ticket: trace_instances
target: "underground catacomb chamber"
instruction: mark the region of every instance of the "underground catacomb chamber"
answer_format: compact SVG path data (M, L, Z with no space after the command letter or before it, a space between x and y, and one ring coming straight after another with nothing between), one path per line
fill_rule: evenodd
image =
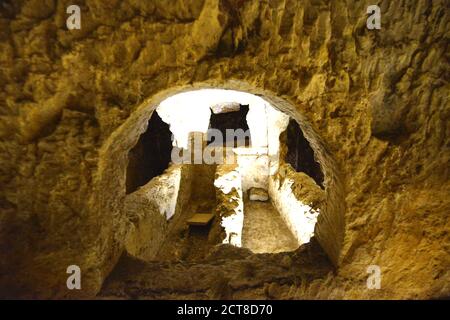
M148 121L147 128L129 152L126 176L126 192L125 211L134 213L138 218L128 235L126 245L127 253L145 260L202 260L216 245L225 244L246 248L255 253L275 253L295 250L301 245L310 241L324 199L323 174L313 152L296 121L288 115L278 110L262 98L248 93L222 89L204 89L179 93L164 100L156 108Z

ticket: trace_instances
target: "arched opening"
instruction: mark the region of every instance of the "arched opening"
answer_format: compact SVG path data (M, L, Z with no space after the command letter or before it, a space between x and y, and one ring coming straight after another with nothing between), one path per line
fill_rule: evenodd
M155 177L148 183L130 194L126 195L126 183L116 174L122 172L125 179L129 152L136 144L142 134L146 131L148 119L160 108L163 101L180 93L211 88L211 84L199 83L192 86L172 88L155 95L136 109L122 126L117 129L102 149L98 185L98 190L108 190L108 194L100 193L95 194L98 210L108 212L108 216L114 216L113 225L116 239L125 239L124 243L126 254L148 261L154 260L171 238L184 239L192 239L184 230L173 227L177 218L184 212L189 212L189 201L194 185L192 177L198 175L188 168L194 165L170 164L164 173ZM272 93L252 87L245 83L232 81L213 85L228 90L238 89L255 94L270 104L275 110L296 121L314 152L314 156L320 164L324 178L324 191L319 187L324 198L318 202L320 210L313 232L316 240L304 247L315 251L310 257L317 257L318 266L329 268L327 258L336 266L339 262L341 246L344 233L344 215L345 205L339 169L325 143L289 100L278 97ZM302 186L315 181L302 172L297 172L279 156L278 172L269 165L269 171L273 178L268 190L273 189L271 202L288 204L285 209L291 208L305 210L296 200L296 196L303 197L303 187L292 188L292 180L300 179ZM227 227L230 232L224 237L223 227L216 223L221 228L210 228L207 235L203 235L203 239L216 239L211 243L207 243L203 250L199 250L201 257L206 252L215 252L212 256L220 255L214 248L221 250L222 246L216 246L225 239L232 244L238 239L233 232L233 227L242 230L244 207L238 207L237 213L242 211L242 220L231 218ZM218 185L227 185L227 180L235 173L225 167L219 168L215 167L214 172L215 185L217 180L216 173L225 178ZM174 249L179 251L178 255L195 261L196 257L189 250L183 251L183 246L174 245ZM181 137L178 145L174 136L172 152L183 145L187 147L190 137ZM180 112L194 113L196 103L180 109ZM257 145L262 135L251 134L252 146ZM215 208L217 208L223 194L215 192ZM229 185L225 190L239 195L239 189ZM113 256L116 262L122 252L117 246ZM291 197L273 197L274 190L279 190L281 195L286 194ZM122 228L124 219L129 222L130 228L126 230ZM317 242L326 254L326 259L317 249ZM209 128L210 111L207 115L205 132ZM281 131L274 141L280 142L283 138ZM291 233L296 229L294 224L288 227ZM205 206L198 211L210 210L210 206ZM191 184L176 182L190 180ZM115 269L123 267L123 260ZM313 197L306 202L313 204ZM163 187L151 189L158 184ZM232 200L234 213L236 203ZM214 186L211 190L217 191L218 187ZM244 250L233 246L226 247ZM251 105L247 117L251 114ZM201 148L207 148L206 142ZM243 100L242 105L249 104ZM253 128L248 121L249 129ZM279 148L281 154L284 148ZM227 210L228 206L220 208ZM269 133L268 137L275 137ZM264 257L271 257L265 253ZM301 239L302 234L297 233ZM240 253L234 252L232 256ZM195 132L199 130L189 130Z
M314 161L314 153L295 120L288 115L276 109L267 101L252 94L230 90L207 89L185 92L171 96L159 103L148 122L148 126L128 155L126 194L133 193L126 201L126 211L131 212L137 209L136 203L142 203L145 211L140 212L138 216L162 216L161 223L166 226L150 249L137 252L139 245L134 242L147 237L143 235L130 237L127 246L129 253L148 259L164 260L181 259L196 260L204 258L215 245L223 243L250 249L253 253L271 253L291 251L308 242L314 234L314 227L325 197L322 187L323 177L319 164L315 167L305 161ZM294 170L305 168L306 175L298 175L288 164L295 157ZM315 183L320 176L320 186Z

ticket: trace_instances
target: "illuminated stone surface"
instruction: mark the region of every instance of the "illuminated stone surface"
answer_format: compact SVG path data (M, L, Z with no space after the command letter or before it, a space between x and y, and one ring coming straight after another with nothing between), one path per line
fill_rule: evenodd
M194 214L189 220L188 218L188 224L193 225L205 226L209 224L214 217L214 215L213 214L197 213L198 214Z
M449 14L446 1L417 0L409 6L399 1L381 1L382 30L366 30L366 1L232 1L233 7L223 6L219 0L179 1L115 1L89 0L82 7L82 29L69 31L65 27L66 14L64 6L52 1L10 1L1 8L0 31L0 206L0 296L5 297L74 298L95 296L112 270L127 277L112 278L103 293L120 294L124 278L160 290L160 297L217 297L219 293L211 290L211 283L222 283L219 274L226 278L236 297L264 297L264 284L284 279L286 284L275 286L280 298L448 298L450 278L448 239L450 205L448 167L450 156L448 141L449 88L445 77L449 72L447 57ZM298 120L324 171L325 198L315 230L316 241L304 246L288 271L278 264L282 257L260 257L240 248L222 248L215 258L225 260L220 266L213 260L186 267L177 264L181 271L157 261L144 266L121 258L131 226L141 220L137 214L126 210L125 179L128 153L144 130L153 109L165 98L181 91L212 87L233 89L259 94L277 108ZM67 291L66 267L75 263L82 269L83 290ZM366 290L367 265L380 265L382 272L382 290ZM300 268L314 270L314 277L305 276L301 284L286 281L306 274ZM249 276L256 265L262 272L244 278L235 272L236 263ZM337 270L333 273L325 264L320 247ZM202 271L213 275L199 278ZM306 252L317 260L305 259Z
M250 188L249 191L249 200L256 201L267 201L269 198L267 191L263 189L259 188Z

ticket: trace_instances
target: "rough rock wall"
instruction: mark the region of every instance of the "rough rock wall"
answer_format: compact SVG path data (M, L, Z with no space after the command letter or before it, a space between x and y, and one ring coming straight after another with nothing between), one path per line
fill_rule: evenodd
M169 95L189 87L220 86L262 94L274 105L293 115L302 116L301 126L314 148L322 152L318 160L332 159L332 169L325 168L328 215L319 216L317 235L332 260L339 266L337 275L311 288L322 297L435 297L449 294L449 178L448 36L449 10L446 1L379 1L382 14L382 30L366 30L366 9L370 1L281 0L277 1L200 0L186 1L120 1L80 0L83 29L67 31L65 9L72 1L3 1L0 8L0 206L0 270L1 296L57 297L94 295L122 252L126 227L123 214L124 178L127 151L134 145L157 103ZM83 271L83 290L67 292L65 268L77 263ZM382 290L366 291L366 267L370 264L380 264L383 274Z

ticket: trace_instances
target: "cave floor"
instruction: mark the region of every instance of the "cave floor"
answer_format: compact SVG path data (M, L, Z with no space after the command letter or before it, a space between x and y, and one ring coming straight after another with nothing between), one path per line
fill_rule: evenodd
M187 221L194 213L201 212L211 212L214 205L214 200L208 199L195 199L190 202L179 216L173 221L167 238L156 256L153 260L162 261L193 261L202 260L217 243L216 237L213 236L210 226L189 226Z
M170 233L171 242L167 240L154 261L141 260L124 253L114 269L105 281L96 299L299 299L304 298L304 291L307 284L317 279L321 281L332 272L332 267L322 250L315 240L298 247L294 238L281 218L270 202L249 201L245 203L247 221L244 220L243 239L248 248L241 248L224 244L216 244L218 235L213 235L220 229L196 228L189 227L186 221L191 214L211 207L212 203L210 199L193 199L174 223ZM270 253L258 253L258 251L270 251Z
M239 248L229 245L220 245L213 248L208 257L201 261L143 261L124 254L119 261L115 268L105 281L101 290L97 295L97 299L298 299L305 298L303 293L307 285L316 280L321 281L329 276L332 271L331 264L316 241L312 239L310 243L303 245L293 252L255 254L245 248Z
M242 236L242 246L249 249L255 253L272 253L292 251L298 248L298 243L290 230L270 201L256 201L246 200L244 203L244 222Z

